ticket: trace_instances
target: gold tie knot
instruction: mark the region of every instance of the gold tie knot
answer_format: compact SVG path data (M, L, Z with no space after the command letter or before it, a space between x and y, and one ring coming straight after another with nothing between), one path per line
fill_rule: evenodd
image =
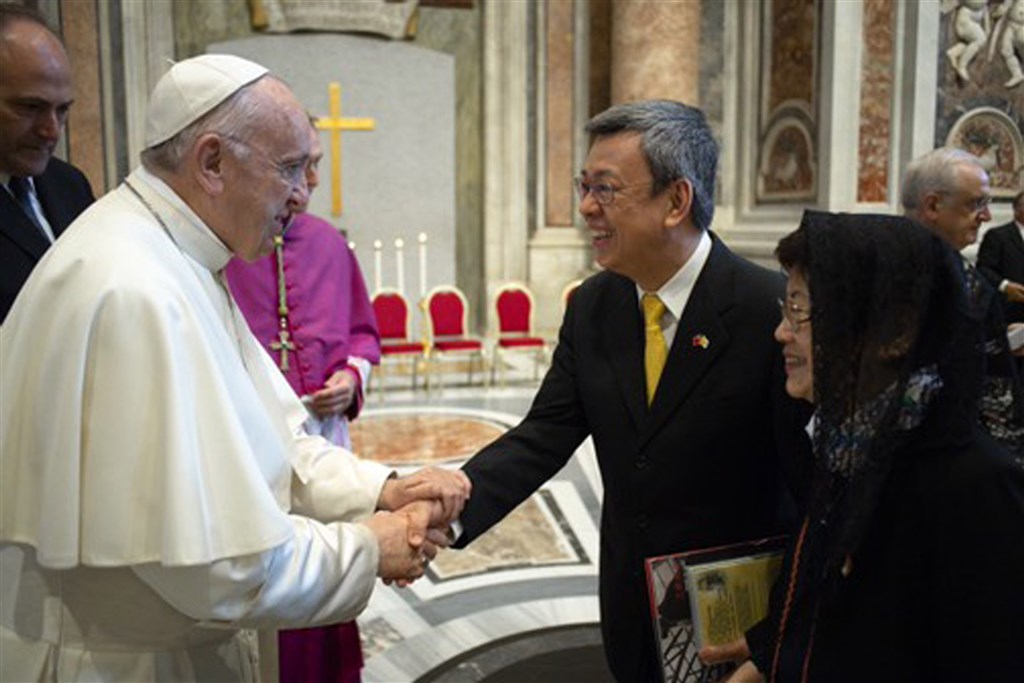
M666 310L666 306L658 296L657 294L648 293L644 293L642 297L642 304L644 312L645 325L647 328L656 327L660 333L661 328L660 323L661 318Z
M652 403L662 371L667 359L667 347L661 327L660 321L666 310L666 306L656 294L644 293L642 297L642 305L644 313L645 329L645 375L648 406Z

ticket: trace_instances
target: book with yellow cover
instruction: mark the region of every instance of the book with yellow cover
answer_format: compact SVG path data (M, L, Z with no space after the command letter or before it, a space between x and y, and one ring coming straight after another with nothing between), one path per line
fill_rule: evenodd
M778 549L730 559L703 562L699 560L684 561L685 578L698 649L708 644L716 645L725 644L742 637L747 630L767 615L771 588L782 566L782 550Z
M733 640L766 615L771 587L780 569L786 537L772 537L753 541L648 558L646 564L649 601L655 638L663 668L663 678L666 683L699 683L718 680L732 667L704 667L696 656L703 644L716 644Z

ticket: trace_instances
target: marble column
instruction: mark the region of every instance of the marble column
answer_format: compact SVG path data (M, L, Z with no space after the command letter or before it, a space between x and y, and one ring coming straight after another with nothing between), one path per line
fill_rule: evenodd
M484 278L488 305L498 285L511 281L525 281L527 277L527 249L529 216L527 163L529 140L527 127L529 79L529 4L524 2L495 2L483 4L484 91L483 95L484 149ZM484 309L490 330L495 323L492 306L486 305Z
M660 0L613 0L612 29L612 103L619 103L643 99L661 98L678 100L699 107L700 31L701 3L697 1L667 2Z

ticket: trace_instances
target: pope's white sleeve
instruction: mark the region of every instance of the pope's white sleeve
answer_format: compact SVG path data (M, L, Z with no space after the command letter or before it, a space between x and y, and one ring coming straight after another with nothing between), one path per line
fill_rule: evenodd
M369 516L374 512L385 481L392 473L391 469L375 462L359 459L348 450L334 445L322 437L307 434L303 426L309 414L265 350L259 355L280 402L281 410L293 436L291 504L293 512L323 521L351 521ZM254 337L250 341L259 346Z
M348 450L334 445L322 437L298 432L295 435L296 459L293 463L295 475L292 479L291 501L293 512L324 521L351 521L367 517L374 512L385 482L393 472L390 468L375 462L358 458Z
M378 544L372 531L364 525L343 523L322 524L310 519L292 515L291 520L296 533L289 541L263 553L220 560L208 565L169 567L153 563L133 566L134 573L175 609L207 626L234 628L294 628L352 620L365 608L375 584L379 558Z

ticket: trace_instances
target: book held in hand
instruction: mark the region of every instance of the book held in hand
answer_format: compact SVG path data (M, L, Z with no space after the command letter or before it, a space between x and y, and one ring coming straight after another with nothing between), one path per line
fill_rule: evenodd
M699 683L719 680L731 667L704 667L696 656L704 644L722 644L736 639L766 615L771 587L780 569L786 537L772 537L752 541L649 558L646 562L649 600L656 640L666 683Z

